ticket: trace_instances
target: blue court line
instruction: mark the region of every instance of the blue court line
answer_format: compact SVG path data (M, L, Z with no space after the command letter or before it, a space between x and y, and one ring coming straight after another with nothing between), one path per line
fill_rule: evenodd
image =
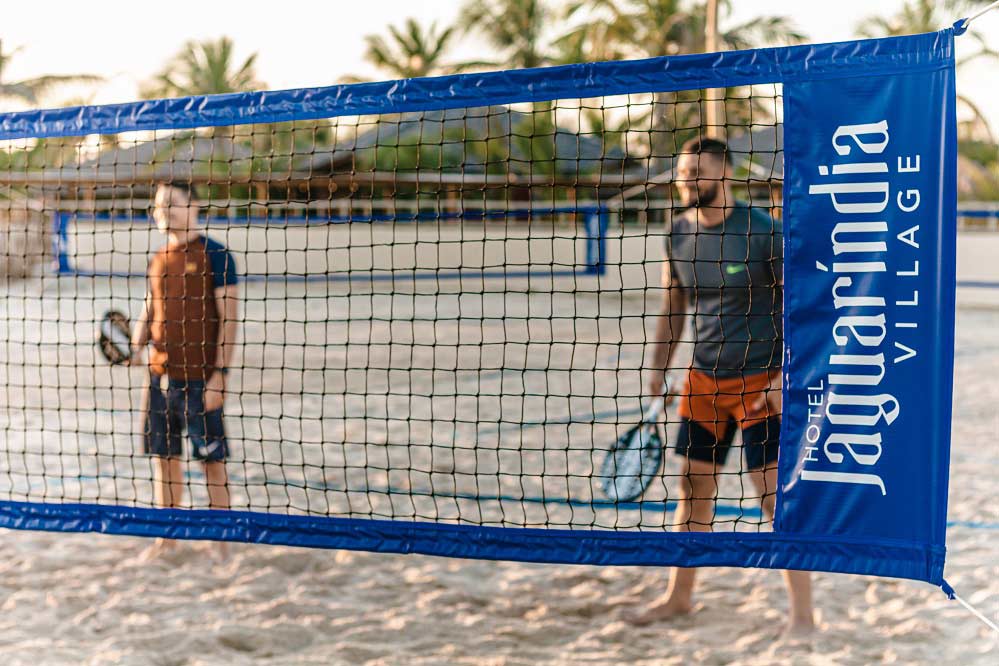
M421 280L480 279L509 279L570 277L602 275L606 272L604 242L607 220L607 210L598 206L548 206L520 209L487 209L446 212L423 212L366 216L330 216L322 220L310 220L306 218L286 218L283 222L266 218L245 218L242 223L281 226L291 225L394 222L417 222L447 219L471 219L484 220L518 217L548 216L567 213L586 217L586 234L564 238L586 241L586 263L561 263L539 264L547 268L522 268L511 270L502 267L462 268L437 270L413 269L386 271L373 270L306 274L241 274L240 278L247 282L270 281L292 283L327 282L339 283L408 282ZM96 214L78 214L58 212L53 215L53 251L56 257L56 272L61 275L134 279L145 278L145 274L117 271L93 271L74 269L67 251L69 223L82 219L135 222L135 218ZM230 218L209 218L207 222L210 227L216 222L232 225Z
M583 267L578 269L566 270L526 270L522 271L457 269L439 272L422 271L381 273L366 272L342 274L288 274L275 276L260 274L240 275L240 279L247 282L257 282L266 281L276 283L327 282L338 283L407 282L429 280L451 280L463 278L472 279L500 279L505 278L512 279L590 276L596 275L598 271L592 267ZM89 271L73 269L63 275L87 278L116 278L133 279L146 278L143 274L136 273ZM960 288L999 289L999 281L960 280L955 285Z
M675 510L677 501L660 501L616 502L609 500L583 500L568 498L525 497L497 494L444 493L415 490L406 490L389 486L353 490L334 485L305 482L274 481L266 480L266 485L276 485L289 486L301 489L348 493L369 493L410 497L423 497L484 502L509 502L566 506L578 508L605 509L613 509L625 511L638 511L654 513L667 513ZM760 519L762 514L759 508L744 509L735 504L717 503L715 515L733 516Z
M676 511L677 501L657 501L617 502L610 500L583 500L568 498L518 496L499 494L444 493L421 490L408 490L389 486L352 489L342 486L318 482L270 479L265 476L262 484L325 492L352 493L372 493L390 496L411 497L422 497L482 502L507 502L567 506L576 508L603 509L614 509L618 511L636 511L654 513L665 513ZM570 416L555 420L521 423L519 427L534 427L550 425L582 424L595 423L604 418L620 417L642 413L642 408L627 410L613 410L591 413L588 420L584 421ZM756 507L745 508L738 504L716 502L715 515L756 520L762 520L762 511ZM946 526L974 529L999 530L999 523L968 521L949 521ZM77 480L115 479L113 475L99 474L95 475L77 475ZM184 473L187 479L200 479L204 476L198 470L189 470ZM257 480L230 475L231 481L244 484ZM500 431L499 425L493 425L484 432ZM61 483L61 478L52 480Z
M591 276L599 274L596 267L582 267L577 269L565 270L523 270L519 271L458 269L438 272L422 271L398 271L390 273L354 272L343 274L334 273L320 274L295 274L273 275L260 274L240 275L240 279L246 282L255 282L266 281L274 283L328 282L337 283L407 282L429 280L477 279L507 278L512 279ZM72 270L61 274L75 277L144 279L145 275L137 273Z
M994 289L999 289L999 281L987 281L965 280L961 280L956 282L958 287L971 288Z
M321 484L266 480L265 484L290 486L301 489L348 493L374 493L378 494L476 501L512 502L538 504L550 504L593 509L614 509L620 511L639 511L653 513L667 513L675 510L678 502L671 500L665 502L644 500L635 502L616 502L609 500L580 500L568 498L524 497L497 494L493 495L477 495L461 493L445 493L407 490L391 487L358 489L353 490L328 484ZM743 508L737 504L716 502L715 516L732 516L758 520L762 519L762 511L757 507ZM957 528L999 530L999 523L954 520L946 522L948 528Z
M518 496L498 494L445 493L419 490L407 490L390 486L380 487L370 487L353 489L327 483L263 478L263 484L268 485L329 492L364 494L370 493L390 496L438 498L483 502L511 502L535 504L551 504L582 508L613 508L624 511L643 511L659 513L672 512L676 507L676 501L664 501L647 500L627 502L615 502L611 500L583 500L568 498ZM716 506L715 515L736 516L756 519L760 519L762 514L759 508L743 508L738 505L719 502ZM84 480L116 479L113 475L106 474L96 475L76 475L75 479ZM235 475L230 475L230 483L246 485L259 480L252 478L246 479ZM200 471L187 470L184 477L189 480L200 480L205 477Z
M264 478L263 484L309 490L358 494L371 493L389 495L433 498L483 502L508 502L551 505L558 505L596 510L613 509L619 511L636 511L652 513L667 513L675 510L676 502L671 500L666 502L645 500L634 502L614 502L610 500L581 500L569 498L525 497L498 494L488 495L477 495L461 493L443 493L401 489L392 487L353 489L322 483L271 480ZM760 520L763 515L758 507L744 508L736 504L716 502L715 515ZM999 530L999 522L953 520L947 522L947 528L961 528L981 530ZM115 479L114 475L106 474L92 475L77 475L76 480ZM184 472L187 479L200 479L204 476L196 470ZM230 482L246 484L247 480L231 474ZM54 484L62 484L63 478L57 477L50 480Z
M560 419L541 421L487 423L476 430L476 435L498 433L508 426L524 429L553 425L571 425L576 424L589 425L599 423L611 425L622 425L621 421L605 421L601 419L619 418L643 413L643 408L635 408L622 410L618 409L592 413L587 420L576 418L571 415Z
M341 283L409 282L430 280L481 279L520 279L569 277L603 275L607 267L598 259L597 262L572 268L555 268L569 264L553 264L550 269L507 270L502 268L476 269L369 271L338 273L268 275L264 274L241 274L240 279L247 282L309 283L314 282ZM432 212L367 216L330 216L324 219L292 218L276 219L254 217L235 220L235 224L266 225L292 225L394 222L413 222L444 219L479 219L571 213L586 215L602 214L607 210L596 206L565 207L554 206L531 209L481 210L436 213ZM64 249L70 220L92 220L129 222L144 219L95 214L56 213L55 218L55 250L59 260L59 274L78 277L138 279L145 278L145 274L113 271L89 271L72 268ZM956 283L957 287L964 288L999 289L999 281L961 280ZM234 224L229 218L210 218L205 222L208 226ZM967 216L978 217L991 211L966 211ZM593 241L599 237L580 236L577 240Z
M999 523L993 523L977 521L970 521L956 520L954 521L948 521L947 526L950 527L955 527L973 529L999 530Z
M304 216L264 217L257 216L235 217L215 216L204 218L203 223L208 227L272 226L278 228L284 226L319 226L358 223L397 223L448 220L481 220L558 215L562 214L593 215L611 211L598 205L576 206L543 206L497 209L478 208L438 211L424 210L364 215L349 214L343 215L336 214ZM71 222L101 222L131 224L140 223L155 227L155 222L150 216L136 215L114 215L103 213L58 212L59 219L54 223L67 225ZM564 235L565 240L577 237Z
M958 209L957 214L958 217L980 218L993 218L991 217L999 218L999 209L990 209L988 210L984 209L978 210L964 209L966 210Z
M583 500L568 498L538 497L521 497L500 494L478 495L467 493L445 493L395 488L391 486L359 489L352 489L327 483L287 480L272 480L264 477L263 484L326 492L353 493L371 493L387 495L449 499L482 502L507 502L565 506L595 510L612 509L619 511L637 511L653 513L667 513L676 510L676 501L658 501L616 502L609 500ZM518 426L529 428L549 425L590 424L598 422L604 418L617 418L643 413L643 408L626 410L610 410L592 413L586 421L569 416L554 420L522 423ZM737 504L718 502L715 507L715 515L760 520L762 516L761 510L755 507L745 508ZM992 523L968 521L949 521L946 526L974 529L999 530L999 523ZM489 428L477 431L479 435L499 432L501 425L491 424ZM79 475L78 480L96 480L100 478L115 478L110 475ZM245 484L256 479L244 479L237 476L230 476L233 482ZM186 472L186 478L202 478L200 472L193 470Z

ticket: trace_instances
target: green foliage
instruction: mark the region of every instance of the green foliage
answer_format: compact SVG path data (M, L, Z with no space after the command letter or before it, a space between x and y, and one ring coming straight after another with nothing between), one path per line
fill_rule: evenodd
M995 144L979 140L963 140L958 142L958 149L960 154L984 166L999 166L999 148Z
M249 126L249 134L244 127L236 137L236 144L247 146L253 155L249 171L255 175L289 174L293 171L302 171L309 167L304 161L317 151L328 150L332 140L332 129L328 120L309 120L277 123L256 124Z
M575 0L565 7L565 20L583 19L556 41L563 61L570 62L574 58L598 60L651 57L706 51L706 3L692 0ZM806 38L788 18L777 16L762 16L721 31L719 35L720 45L730 49L740 49L771 45L802 43ZM731 2L721 2L720 7L721 23L731 10Z
M80 137L50 137L36 140L31 146L25 148L0 151L0 169L14 171L39 170L45 168L55 168L74 165L77 161L79 145L81 141Z
M992 0L907 0L897 13L891 16L869 16L856 25L858 35L871 38L932 32L949 23L956 17L969 15L971 11L986 4ZM969 96L959 93L957 99L960 108L967 112L969 118L959 123L959 154L982 167L970 180L974 182L972 197L987 199L999 198L999 179L996 164L999 149L994 132L983 112ZM959 68L974 60L989 60L999 65L999 52L989 46L984 36L974 29L970 29L961 38L977 45L976 50L956 62Z
M958 192L962 199L985 201L999 201L999 146L992 142L979 140L960 140L958 146L960 180L969 186L966 190Z
M549 26L556 22L557 14L552 5L544 0L465 0L457 25L466 33L472 33L484 39L497 53L499 60L481 60L463 63L459 68L529 68L552 64L556 59L554 54L548 50L544 35Z
M565 7L564 18L572 27L554 42L561 62L655 57L706 51L706 3L693 0L575 0ZM706 121L705 108L706 90L654 94L647 112L640 114L629 113L628 123L617 128L620 132L637 131L646 138L648 153L660 158L675 154L682 143L696 134ZM739 49L804 42L806 37L789 19L779 16L763 16L720 30L719 39L721 47ZM716 97L724 97L725 123L744 126L774 119L773 109L743 89L717 90ZM731 2L721 2L719 19L722 24L731 7Z
M949 25L956 17L965 16L972 9L987 4L993 0L907 0L897 13L891 16L873 15L862 19L857 25L856 31L859 37L872 38L917 34L937 31L943 26ZM973 30L966 34L974 34Z
M534 105L529 113L520 116L511 129L511 140L514 152L512 157L519 162L514 170L525 171L532 175L552 175L555 171L556 143L555 145L556 131L554 115L551 108L551 103L540 103Z
M140 94L145 98L169 97L244 92L260 88L265 85L256 79L254 67L257 54L253 53L239 64L234 59L234 44L230 38L222 37L217 40L189 41L184 46L151 81L141 89Z
M402 27L388 26L390 40L377 35L369 35L365 37L366 45L365 59L380 70L393 77L408 78L428 76L442 72L445 68L443 61L453 41L457 29L453 26L439 31L435 22L425 29L414 18L407 18Z

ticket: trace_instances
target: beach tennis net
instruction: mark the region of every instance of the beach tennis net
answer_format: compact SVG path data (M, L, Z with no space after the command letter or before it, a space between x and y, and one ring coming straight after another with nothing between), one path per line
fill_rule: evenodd
M524 101L515 89L463 106L418 95L398 109L389 97L364 109L294 105L279 113L255 95L227 99L223 117L177 110L165 101L131 124L99 107L86 111L84 125L61 135L44 121L5 141L0 156L0 188L7 266L3 284L0 499L30 504L155 509L157 462L145 449L179 455L183 463L177 504L184 510L209 508L210 493L201 461L220 435L187 400L225 364L224 426L229 507L238 513L502 527L668 531L678 526L673 512L681 483L678 461L668 452L639 497L614 497L605 490L609 450L648 408L652 349L663 301L662 272L665 241L688 205L677 193L678 158L685 143L714 134L727 140L728 177L701 186L730 188L722 212L740 217L750 210L766 225L780 219L782 166L781 86L771 83L715 91L635 89L624 94ZM737 437L727 467L718 466L714 514L719 529L767 530ZM137 327L147 306L152 342L131 365L109 365L94 342L106 311L121 311ZM707 313L690 311L704 320L676 335L674 390L679 390ZM725 242L779 249L779 225L749 229L739 221ZM763 316L779 318L779 287L772 281L743 286L770 299ZM235 321L236 338L223 353L215 346L223 314ZM708 253L676 261L723 271L722 258ZM140 533L159 534L154 519L128 513ZM674 404L662 420L672 447L679 418ZM229 111L274 121L231 125ZM780 332L772 326L759 342L779 351ZM720 115L708 124L709 97L719 99ZM236 301L231 313L221 306L223 291ZM180 536L220 535L177 527Z

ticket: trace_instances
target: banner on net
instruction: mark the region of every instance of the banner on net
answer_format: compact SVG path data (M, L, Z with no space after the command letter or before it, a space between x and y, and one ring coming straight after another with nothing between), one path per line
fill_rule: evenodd
M639 531L537 529L227 511L150 509L93 504L0 502L0 527L233 540L496 559L595 564L710 566L715 565L808 569L894 576L942 583L944 552L953 353L955 207L954 30L923 35L812 45L284 91L149 101L130 104L0 114L0 140L323 118L763 84L782 84L785 103L785 368L777 512L774 533L670 533Z

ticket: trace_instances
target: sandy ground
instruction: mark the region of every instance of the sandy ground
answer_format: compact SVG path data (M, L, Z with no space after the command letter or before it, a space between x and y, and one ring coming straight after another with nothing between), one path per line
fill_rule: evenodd
M670 623L635 629L622 619L623 612L651 601L664 588L665 572L652 569L531 565L236 545L221 560L209 544L193 543L151 564L136 557L149 542L134 538L5 531L0 542L0 664L482 664L996 664L999 640L940 591L925 584L827 574L815 574L820 631L804 643L778 641L786 605L779 573L759 570L714 570L703 573L695 615ZM527 495L543 491L591 498L592 443L606 441L625 419L612 416L570 432L563 423L526 429L509 445L514 421L544 421L635 408L644 326L620 326L650 308L644 258L656 242L632 239L613 250L625 265L598 286L612 293L553 294L553 283L534 283L517 293L495 293L485 285L416 286L387 296L388 285L346 291L347 286L247 287L240 397L228 407L235 447L236 504L248 509L347 515L360 496L370 503L360 510L406 515L374 482L420 488L449 479L457 493L469 482L493 479L492 492L506 493L503 471L519 469ZM141 371L101 367L90 344L94 313L113 303L136 309L142 282L62 280L20 281L4 300L6 447L0 484L4 498L148 503L148 466L134 455L134 419L141 392ZM965 289L959 295L955 412L947 578L964 596L995 619L999 613L999 417L994 406L999 400L999 290ZM993 236L962 237L962 279L995 279ZM625 524L625 512L511 514L506 506L499 514L512 523ZM448 418L421 418L471 390L481 396ZM301 481L325 481L321 489L294 491L268 480L288 472ZM430 334L450 351L398 357ZM377 480L351 461L379 451ZM437 520L456 520L461 504L434 503ZM662 530L671 518L663 513L634 527ZM190 476L191 504L203 504L196 473ZM449 385L432 371L448 367L461 378ZM670 494L669 479L650 489L649 499ZM468 411L491 423L491 428L462 423ZM542 465L562 486L530 471ZM575 338L576 355L554 343ZM353 322L346 329L325 327L326 320ZM539 363L555 364L548 372L530 372ZM472 437L487 454L460 443ZM761 529L747 516L740 529ZM339 458L322 453L338 443ZM394 455L409 448L406 466ZM432 303L432 321L419 321ZM411 418L393 418L404 405ZM501 369L513 366L519 381ZM493 334L505 336L492 350Z

